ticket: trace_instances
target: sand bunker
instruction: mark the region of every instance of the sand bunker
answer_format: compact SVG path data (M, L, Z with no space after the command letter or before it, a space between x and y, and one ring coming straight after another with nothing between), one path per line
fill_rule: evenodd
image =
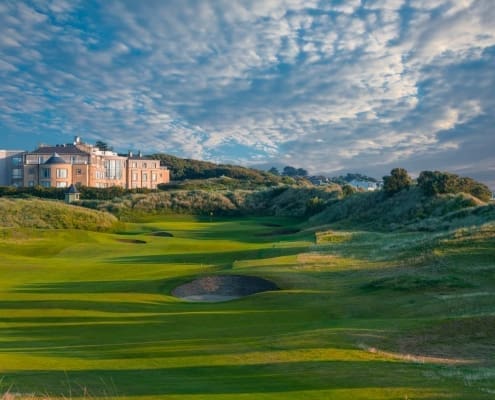
M190 282L177 287L172 291L172 295L187 301L204 302L215 302L226 301L246 296L260 292L278 290L278 288L273 282L260 278L251 276L231 275L218 275L216 276L209 276L196 279Z

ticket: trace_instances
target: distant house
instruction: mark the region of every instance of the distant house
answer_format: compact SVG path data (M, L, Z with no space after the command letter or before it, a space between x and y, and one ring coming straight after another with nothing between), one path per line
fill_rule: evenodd
M328 177L322 176L312 176L308 177L308 179L312 184L317 186L326 185L330 183L330 179Z
M355 188L364 190L368 191L372 191L379 190L380 188L380 184L381 183L377 182L358 180L355 179L351 181L350 180L349 185L354 187Z
M80 199L80 192L79 192L74 184L71 184L65 194L65 202L69 204L75 201L79 201Z

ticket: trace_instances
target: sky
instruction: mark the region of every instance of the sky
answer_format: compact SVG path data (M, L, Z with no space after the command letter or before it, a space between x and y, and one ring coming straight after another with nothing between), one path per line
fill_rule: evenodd
M86 142L105 141L119 151L140 150L146 153L162 152L183 157L264 168L288 165L330 175L354 171L380 178L395 167L404 167L414 176L423 170L442 170L473 177L495 187L495 9L493 0L104 0L1 0L0 5L0 148L33 150L39 143L69 143L76 134Z

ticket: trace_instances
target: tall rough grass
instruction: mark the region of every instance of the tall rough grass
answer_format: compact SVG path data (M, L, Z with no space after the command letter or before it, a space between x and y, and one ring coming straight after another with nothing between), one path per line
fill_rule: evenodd
M320 225L327 224L333 224L344 227L355 227L369 229L392 230L399 230L404 229L409 230L434 231L448 229L453 229L464 226L478 225L495 220L495 206L491 204L486 204L471 195L462 193L437 195L433 197L424 195L419 188L412 188L388 197L382 192L357 193L331 205L311 219L311 223Z
M81 207L69 205L58 201L43 200L37 199L12 199L0 198L0 227L5 228L26 228L49 229L79 229L97 231L102 231L109 230L116 227L118 223L117 218L109 213L91 210Z
M304 187L280 187L263 190L229 190L221 191L199 190L178 190L146 194L134 194L114 199L110 201L84 201L80 203L84 206L107 211L119 216L132 218L132 215L174 213L184 213L202 215L208 215L212 213L216 215L251 215L302 216L308 215L313 209L315 204L322 207L337 199L340 194L340 186L336 185L324 188Z

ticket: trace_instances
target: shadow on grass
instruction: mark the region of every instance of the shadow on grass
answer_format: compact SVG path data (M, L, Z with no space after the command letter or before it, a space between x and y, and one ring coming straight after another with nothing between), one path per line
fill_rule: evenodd
M243 243L266 243L276 241L284 241L282 242L305 240L314 241L314 234L300 231L300 225L305 219L292 217L263 217L261 218L233 218L217 219L215 218L211 221L207 219L201 221L201 228L188 230L183 232L185 237L204 240L234 240ZM182 236L179 232L178 236Z
M140 396L186 394L193 395L250 394L278 392L285 393L308 390L343 389L390 389L397 388L403 391L403 396L420 388L425 389L424 370L432 368L409 363L377 361L355 362L340 361L316 362L286 362L245 365L196 366L147 369L113 370L97 369L77 371L31 371L7 373L0 385L6 388L11 386L18 392L44 392L56 394L66 393L70 385L72 396L84 395L86 390L94 396L100 395L117 394L121 396ZM446 383L443 390L447 391Z
M124 264L205 264L222 265L229 264L239 260L245 260L269 258L284 256L295 255L307 251L310 246L284 247L276 247L274 244L274 247L249 250L233 251L221 251L217 252L213 251L210 253L205 252L199 253L182 253L164 254L137 256L115 257L107 259L107 263Z

